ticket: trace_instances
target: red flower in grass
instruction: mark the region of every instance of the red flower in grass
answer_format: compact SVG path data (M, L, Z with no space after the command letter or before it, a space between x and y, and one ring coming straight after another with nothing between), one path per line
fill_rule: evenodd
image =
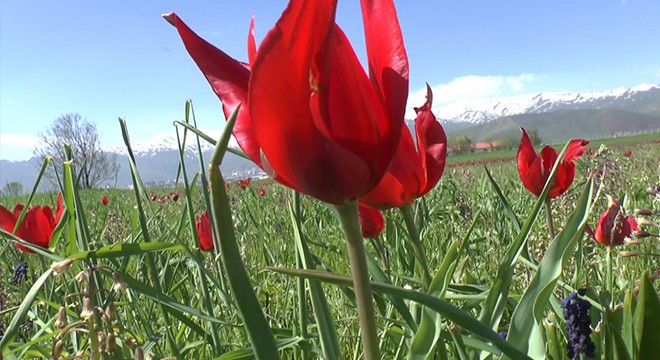
M630 157L632 155L632 151L630 150L628 150L623 153L624 157Z
M101 198L101 202L103 206L107 206L109 204L109 200L108 196L104 196Z
M249 185L251 180L250 178L245 178L247 179L243 179L239 180L239 185L242 190L243 190L247 189Z
M267 191L263 188L260 188L258 191L258 195L261 196L265 196L266 192Z
M432 100L432 91L427 84L427 99L424 105L415 109L417 116L415 123L417 149L410 131L407 126L403 126L399 147L388 171L375 188L363 196L360 201L373 207L383 209L403 206L410 203L415 199L423 196L436 186L444 171L447 149L447 136L431 110Z
M28 209L22 222L16 232L16 236L30 243L43 248L48 248L53 231L61 219L63 212L61 193L57 196L57 202L55 214L53 214L53 210L48 206L33 206ZM9 233L13 231L19 216L24 207L20 202L14 208L12 212L0 205L0 227ZM25 247L19 244L13 244L20 250L27 253L33 252Z
M201 250L206 251L212 251L214 247L212 235L212 231L208 212L207 210L201 217L197 217L195 221L196 225L197 234L198 234L199 243Z
M233 133L243 151L275 180L298 191L332 204L341 204L357 199L377 185L389 167L399 143L408 92L408 62L398 21L392 0L361 0L369 71L368 76L344 33L335 22L337 0L292 0L274 27L266 36L257 52L251 23L248 39L249 65L235 60L196 35L173 13L164 16L176 28L186 48L222 102L226 118L241 104Z
M362 236L365 238L373 238L378 237L383 230L385 222L382 213L378 210L360 202L358 207L360 224L361 224Z
M542 193L543 188L558 157L557 151L549 146L545 146L541 151L540 155L536 153L534 148L525 130L521 128L523 133L518 151L518 169L520 177L525 187L537 197ZM547 198L556 198L565 192L573 182L575 174L575 166L573 162L581 157L588 143L588 140L572 140L558 169Z
M620 203L613 197L607 194L608 204L608 208L601 216L597 224L595 232L587 226L586 231L588 235L598 242L605 246L610 246L623 245L626 238L631 236L632 232L639 230L636 220L632 217L622 213Z
M155 201L159 199L159 196L154 192L152 192L150 196L151 201Z
M170 199L175 202L177 202L179 198L179 192L171 192L170 195Z

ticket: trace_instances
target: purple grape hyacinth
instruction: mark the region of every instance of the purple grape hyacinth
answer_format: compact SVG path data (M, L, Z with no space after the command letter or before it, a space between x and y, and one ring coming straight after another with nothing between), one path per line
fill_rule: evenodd
M594 357L595 346L590 337L591 332L589 312L591 305L588 301L579 298L579 296L584 296L586 293L586 289L579 289L577 293L572 293L566 298L562 299L561 304L565 321L564 327L567 332L568 343L567 347L568 351L568 357L575 360L580 358L580 354L590 358Z

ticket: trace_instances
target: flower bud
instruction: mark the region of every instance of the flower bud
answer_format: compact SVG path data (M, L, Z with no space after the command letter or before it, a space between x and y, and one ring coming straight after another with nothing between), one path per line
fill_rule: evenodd
M55 345L52 353L50 359L59 359L63 351L64 347L64 343L62 340L58 340Z
M54 328L61 329L67 326L67 317L66 310L63 306L58 309L58 311L57 318L54 324Z
M626 239L625 243L627 244L625 245L639 245L645 243L641 240L633 239Z
M95 310L90 297L86 296L85 296L83 300L83 309L80 314L80 318L83 320L88 320L93 318L94 314L94 310Z
M134 351L134 360L144 360L144 353L141 347L136 347Z
M80 271L74 278L78 283L81 283L88 280L89 278L89 274L87 271L83 270L84 271Z
M648 237L652 235L652 234L646 231L640 230L633 232L634 236L634 237L639 239Z
M106 338L106 344L105 349L107 353L111 353L115 351L116 349L116 339L114 333L110 333Z
M107 322L110 323L112 322L114 318L115 308L114 302L110 302L105 309L104 312L105 317Z
M648 187L646 190L648 194L650 194L651 196L655 196L659 193L658 192L655 188L651 187Z
M653 211L646 209L634 209L634 214L637 216L649 216L654 215Z
M51 265L51 269L54 273L55 275L59 275L68 269L71 264L73 263L73 259L65 259L65 260L54 262Z
M658 225L647 219L643 218L636 218L638 225L649 226L658 227Z
M120 292L127 289L128 285L124 282L122 277L120 273L116 272L112 272L113 283L114 281L113 290L116 292Z
M619 254L620 257L632 257L640 255L640 253L635 251L621 251Z

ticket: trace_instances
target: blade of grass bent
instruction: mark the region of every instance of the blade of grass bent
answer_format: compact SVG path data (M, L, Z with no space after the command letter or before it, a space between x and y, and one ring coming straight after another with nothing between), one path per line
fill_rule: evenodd
M279 353L273 335L252 287L248 274L241 259L239 247L236 239L231 210L224 186L224 181L220 170L220 166L228 145L229 139L240 107L240 105L228 120L222 135L216 147L209 166L209 170L211 185L211 193L214 222L219 232L220 238L221 255L231 290L236 299L237 307L244 322L247 333L257 359L265 360L278 359Z

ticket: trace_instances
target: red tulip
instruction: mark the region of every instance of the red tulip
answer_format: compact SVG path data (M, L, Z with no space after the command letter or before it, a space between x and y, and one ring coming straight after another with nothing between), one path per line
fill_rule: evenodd
M103 196L101 200L102 205L107 206L109 204L109 200L108 196Z
M16 232L16 236L30 243L44 248L48 248L51 237L54 230L61 219L63 212L61 193L57 196L57 203L55 216L50 206L33 206L28 209L22 222ZM17 204L12 212L0 205L0 227L9 233L13 231L19 216L23 208L23 204ZM13 244L20 250L27 253L33 252L25 247L19 244Z
M358 207L360 224L361 224L362 236L365 238L374 238L379 236L382 232L384 228L384 217L380 211L365 204L359 203Z
M250 178L245 178L247 179L242 179L239 181L239 185L242 190L246 190L249 185L251 180Z
M626 237L630 237L633 232L639 230L638 224L633 217L622 214L619 202L613 197L607 194L608 204L608 208L601 216L597 224L595 233L587 226L587 232L593 239L605 246L610 246L623 245Z
M263 188L262 188L258 190L258 195L260 196L264 196L266 194L266 190Z
M178 192L171 192L170 195L170 199L175 202L177 202L179 198L179 196L180 196Z
M545 146L541 151L540 156L536 153L532 144L525 130L521 128L523 134L518 151L518 169L520 177L525 187L537 197L541 194L544 186L557 159L558 155L557 151L549 146ZM588 140L573 140L569 145L564 157L558 169L547 198L556 198L565 192L573 182L575 174L575 166L573 162L581 157L588 143Z
M632 151L630 150L625 151L623 154L625 157L630 157L632 155Z
M447 149L447 138L441 125L436 119L431 109L432 101L432 89L427 85L427 99L424 105L415 109L417 115L415 126L418 148L417 150L410 131L405 125L403 128L399 146L389 170L375 188L362 197L360 201L373 207L381 209L396 207L401 207L426 194L437 184L444 171Z
M196 225L197 234L198 234L199 243L201 250L206 251L213 251L214 246L210 221L208 211L201 216L202 217L197 217L195 221Z
M151 201L155 201L159 199L158 195L154 192L152 192L150 196Z
M222 102L226 117L242 103L233 132L240 146L249 157L277 181L296 190L333 204L340 204L356 199L376 186L389 167L399 143L408 91L408 63L394 6L391 0L361 0L370 75L366 74L347 38L335 22L336 0L322 0L314 1L292 0L272 30L268 32L257 52L251 26L248 41L249 65L237 61L197 36L173 13L165 16L177 29L188 51Z

